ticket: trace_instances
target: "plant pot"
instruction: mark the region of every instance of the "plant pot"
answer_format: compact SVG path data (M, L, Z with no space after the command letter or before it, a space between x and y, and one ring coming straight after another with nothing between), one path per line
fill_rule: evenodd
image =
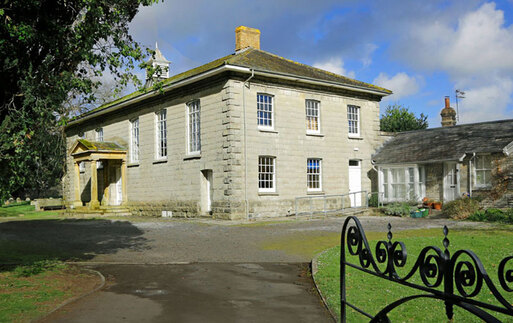
M442 203L433 203L433 206L435 210L441 210L442 206Z
M429 213L429 209L425 208L421 208L423 209L419 209L419 213L420 211L422 215L422 217L426 217Z
M426 204L428 206L426 207L430 209L433 208L433 204L435 204L433 202L429 202Z

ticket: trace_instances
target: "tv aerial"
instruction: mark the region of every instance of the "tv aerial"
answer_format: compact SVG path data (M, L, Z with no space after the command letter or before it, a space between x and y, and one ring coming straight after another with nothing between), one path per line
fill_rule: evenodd
M462 99L465 98L465 92L461 90L457 89L455 91L456 107L457 112L456 116L458 123L459 121L459 117L460 113L459 112L459 103L458 99Z

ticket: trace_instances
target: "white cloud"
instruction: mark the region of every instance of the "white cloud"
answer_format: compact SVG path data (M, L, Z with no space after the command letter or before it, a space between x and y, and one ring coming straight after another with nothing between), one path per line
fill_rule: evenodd
M460 107L460 123L476 122L486 120L491 120L512 117L507 113L513 92L513 40L513 25L506 26L503 11L496 8L496 3L485 3L476 9L462 13L458 21L452 21L446 17L442 19L429 21L423 21L413 25L393 50L397 57L407 62L414 68L432 71L445 71L456 88L464 90L467 94Z
M314 63L313 66L333 73L345 76L351 78L355 78L355 72L353 71L347 71L344 67L344 62L342 58L338 57L332 57L325 60L318 62Z
M420 86L418 81L416 77L410 76L403 72L402 72L390 77L385 73L381 73L374 79L373 84L392 90L394 94L388 97L387 96L387 100L399 100L400 98L412 95L418 93Z
M479 86L471 86L469 90L465 91L465 98L460 100L459 109L459 119L460 123L464 123L484 121L511 118L511 111L508 111L507 106L512 103L511 96L513 92L513 80L510 78L498 78L493 82L488 82L487 84Z

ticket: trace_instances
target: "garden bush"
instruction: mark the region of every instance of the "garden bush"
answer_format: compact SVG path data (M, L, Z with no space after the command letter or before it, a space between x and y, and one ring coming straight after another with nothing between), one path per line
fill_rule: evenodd
M444 214L454 219L465 219L480 210L479 202L477 200L470 198L462 198L450 202L444 203L442 210Z
M410 212L412 211L412 208L409 203L405 202L401 203L392 203L388 204L383 208L383 212L387 215L400 216L410 216Z
M484 222L496 222L509 224L513 224L513 209L506 209L504 210L491 208L484 211L478 211L471 215L467 218L468 220Z

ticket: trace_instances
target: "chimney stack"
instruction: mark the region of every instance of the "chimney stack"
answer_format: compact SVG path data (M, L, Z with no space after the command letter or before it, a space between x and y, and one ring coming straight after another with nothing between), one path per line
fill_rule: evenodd
M235 51L238 52L246 48L251 47L255 49L260 49L260 31L257 29L251 28L244 26L240 26L235 29L236 37L236 42Z
M442 122L441 120L442 127L447 127L456 125L456 110L451 107L450 106L450 100L449 96L445 96L445 107L442 109L440 114L442 118Z

